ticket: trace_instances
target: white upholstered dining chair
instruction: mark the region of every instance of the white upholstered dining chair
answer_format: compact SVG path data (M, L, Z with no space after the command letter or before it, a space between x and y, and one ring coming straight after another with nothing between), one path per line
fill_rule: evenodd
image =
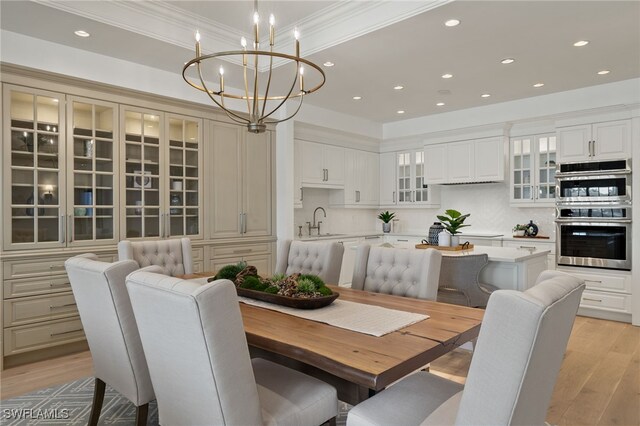
M470 254L459 256L443 256L440 274L437 301L442 302L467 306L472 307L485 307L492 292L499 288L487 283L481 283L479 280L480 271L489 263L487 254Z
M328 284L333 284L337 285L339 282L344 250L344 246L337 242L316 242L284 240L279 243L275 272L279 274L289 275L294 273L311 274L317 275L321 278Z
M218 280L205 284L147 272L136 272L127 277L127 284L157 398L160 423L168 425L254 425L263 424L283 426L316 426L336 418L337 413L337 392L332 386L301 373L259 358L250 358L235 287L229 280Z
M431 300L436 300L442 255L435 249L420 250L379 247L373 247L366 244L358 246L352 281L352 288L366 291Z
M509 290L498 290L490 296L465 386L428 373L420 372L406 378L353 408L348 415L347 426L386 425L543 425L551 397L584 287L584 282L578 278L556 271L545 271L539 277L535 286L524 292Z
M164 275L174 276L194 273L192 257L191 243L189 238L181 238L179 239L138 241L133 242L128 240L123 240L118 243L118 250L119 260L135 260L141 268L147 266L156 265L162 267Z
M108 263L97 260L97 256L89 254L69 258L65 264L86 337L90 348L95 376L94 398L89 425L97 425L101 410L105 391L105 383L134 403L137 408L136 425L146 425L148 404L155 397L146 361L125 283L126 276L140 267L135 261L130 260Z

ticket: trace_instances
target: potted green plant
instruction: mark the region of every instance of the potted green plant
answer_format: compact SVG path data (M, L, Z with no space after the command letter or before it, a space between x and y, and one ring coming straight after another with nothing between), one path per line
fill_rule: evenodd
M382 212L378 215L378 219L380 219L383 223L383 232L385 233L389 233L391 229L391 223L390 225L391 220L393 220L395 216L395 212L384 211L386 212Z
M462 214L458 211L453 209L446 210L444 215L437 215L437 217L451 236L451 246L455 246L459 245L459 238L458 234L460 233L460 228L470 226L463 223L471 214Z
M527 229L527 225L516 224L513 228L512 230L513 232L513 236L522 237L524 236Z

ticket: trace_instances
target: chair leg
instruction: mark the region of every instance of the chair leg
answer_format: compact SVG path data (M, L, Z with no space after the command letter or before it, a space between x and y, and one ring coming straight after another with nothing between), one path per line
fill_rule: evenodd
M98 422L103 403L104 396L105 390L105 382L98 378L95 378L93 399L92 408L89 421L89 426L97 426Z
M327 424L329 426L335 426L338 424L336 419L338 418L334 417L330 419L324 424Z
M147 422L148 410L148 403L137 407L136 416L136 426L146 426Z

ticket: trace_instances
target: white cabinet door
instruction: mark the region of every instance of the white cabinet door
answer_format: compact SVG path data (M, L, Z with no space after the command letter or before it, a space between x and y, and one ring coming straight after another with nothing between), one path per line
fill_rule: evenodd
M593 124L592 135L594 142L593 152L596 159L625 159L631 156L631 141L630 139L631 127L629 119L620 121L606 122Z
M343 148L326 145L323 146L324 152L324 169L326 169L326 178L325 183L329 185L344 185L345 175L345 149Z
M565 162L586 160L590 160L589 142L591 139L591 125L583 125L579 126L574 126L557 129L558 145L558 157L559 161Z
M470 182L474 180L475 171L474 148L474 141L465 141L463 142L448 143L446 151L446 164L448 175L448 181L452 183L459 183Z
M301 148L298 143L294 143L294 188L293 192L294 204L294 208L303 208L303 199L304 195L302 185L302 166L301 159L302 157Z
M379 202L381 206L390 205L396 205L396 156L395 151L391 153L386 153L380 154L379 161Z
M480 139L475 141L475 177L477 181L500 181L504 180L504 142L502 137Z
M244 174L243 183L243 219L244 225L243 234L247 236L262 236L271 235L272 214L272 174L271 170L272 150L272 144L271 131L259 134L244 132L245 138L243 158L243 170Z
M428 145L424 147L425 159L425 183L430 184L440 184L445 183L447 178L445 162L446 156L446 144L438 144L436 145Z
M365 152L365 158L363 178L363 182L362 204L373 206L377 206L380 204L379 193L380 172L379 159L379 155L376 153Z
M240 227L242 208L242 135L245 130L240 126L217 123L212 126L212 161L211 165L214 173L212 185L212 190L208 192L212 197L210 210L212 213L210 219L212 237L240 236L241 231Z
M297 143L301 152L301 178L303 184L325 184L325 173L323 160L324 158L323 145L315 143L298 141Z
M344 158L345 169L344 184L344 198L337 203L343 202L346 205L355 205L358 201L357 192L360 187L360 177L362 172L361 167L361 159L358 151L349 149L345 149ZM335 194L338 196L341 194Z

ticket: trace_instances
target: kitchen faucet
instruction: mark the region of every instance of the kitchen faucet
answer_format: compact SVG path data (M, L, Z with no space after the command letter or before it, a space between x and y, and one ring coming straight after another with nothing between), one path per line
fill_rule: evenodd
M313 216L313 225L309 222L307 222L309 235L311 235L312 228L313 229L317 229L317 234L320 235L320 227L321 221L318 221L316 225L316 214L318 210L322 210L323 214L326 219L326 213L325 209L321 207L317 207L314 211Z

